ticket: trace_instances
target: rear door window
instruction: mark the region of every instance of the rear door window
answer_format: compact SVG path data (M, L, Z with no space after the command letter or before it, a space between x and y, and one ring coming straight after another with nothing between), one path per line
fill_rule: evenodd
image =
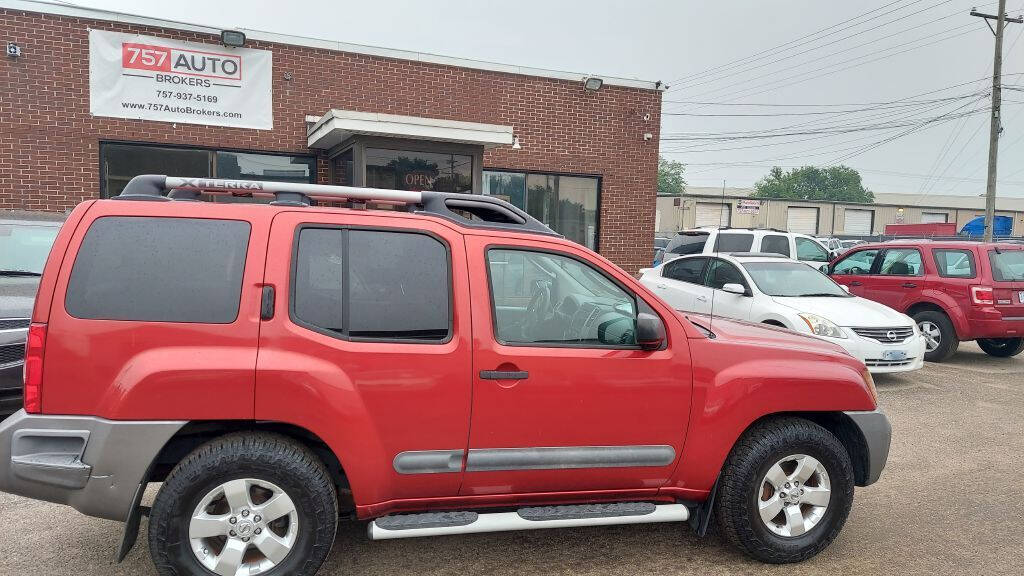
M674 280L696 284L701 284L705 265L708 259L705 257L694 257L674 260L665 264L662 270L662 276Z
M450 269L447 246L434 237L423 233L354 229L305 227L300 230L294 265L294 289L292 297L292 316L298 324L345 339L360 339L437 342L446 341L451 332L451 306Z
M65 308L71 316L83 319L229 324L237 318L250 231L249 222L213 219L108 216L94 221L82 242L74 263L65 298Z
M787 257L791 256L789 238L783 235L775 234L768 234L763 237L761 243L760 252L767 253L781 254Z
M668 253L680 255L695 254L702 253L709 236L708 232L696 232L694 233L681 233L676 235L669 243L665 250Z
M753 234L725 233L719 233L715 243L714 250L718 252L749 252L753 244Z
M953 249L934 249L932 252L938 273L941 277L956 278L976 278L976 266L973 251L969 250Z
M922 275L922 260L920 252L916 249L897 248L895 249L889 249L885 251L878 273L882 275L905 276L918 276Z

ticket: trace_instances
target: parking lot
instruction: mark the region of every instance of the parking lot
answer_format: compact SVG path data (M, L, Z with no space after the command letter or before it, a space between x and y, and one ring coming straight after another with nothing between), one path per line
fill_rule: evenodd
M965 344L950 361L907 376L876 378L881 400L893 423L893 444L887 469L878 485L857 490L853 510L840 539L826 551L798 568L756 564L723 545L714 535L699 541L686 526L663 524L403 540L372 543L365 538L365 523L344 523L332 553L321 574L389 575L394 574L792 574L795 570L805 574L1020 574L1024 563L1024 482L1024 358L1006 360L987 357L973 344ZM121 536L121 524L83 516L72 509L0 493L0 574L56 574L61 573L139 575L155 574L148 556L144 522L139 543L122 565L110 563Z

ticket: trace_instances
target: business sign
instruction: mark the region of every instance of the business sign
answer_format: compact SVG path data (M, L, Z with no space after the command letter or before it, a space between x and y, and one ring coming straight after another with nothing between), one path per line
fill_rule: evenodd
M197 44L147 36L90 30L90 113L98 116L261 129L273 129L272 102L272 55L270 51Z
M738 201L737 208L737 213L750 214L758 214L761 206L761 201L754 199L742 199Z

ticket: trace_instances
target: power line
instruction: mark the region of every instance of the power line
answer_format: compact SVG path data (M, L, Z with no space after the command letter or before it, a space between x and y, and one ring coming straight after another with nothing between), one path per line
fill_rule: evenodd
M763 55L767 56L779 51L779 49L798 43L803 40L812 38L837 27L854 21L899 3L899 0L887 4L854 17L784 43L738 59L731 61L719 66L710 67L698 72L680 77L666 83L670 85L688 79L703 76L707 74L729 69L741 64L749 64L752 60L757 61ZM924 0L917 0L909 5L900 7L878 15L863 22L840 29L825 35L825 37L862 24L919 3Z

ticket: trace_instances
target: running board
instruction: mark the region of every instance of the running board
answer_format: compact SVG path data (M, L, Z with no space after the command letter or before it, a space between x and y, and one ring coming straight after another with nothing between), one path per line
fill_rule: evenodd
M384 516L370 522L368 528L369 539L375 540L539 529L686 521L689 517L689 509L681 504L666 504L656 505L652 503L634 502L624 503L535 507L522 508L514 512L480 513L469 511L443 512Z

